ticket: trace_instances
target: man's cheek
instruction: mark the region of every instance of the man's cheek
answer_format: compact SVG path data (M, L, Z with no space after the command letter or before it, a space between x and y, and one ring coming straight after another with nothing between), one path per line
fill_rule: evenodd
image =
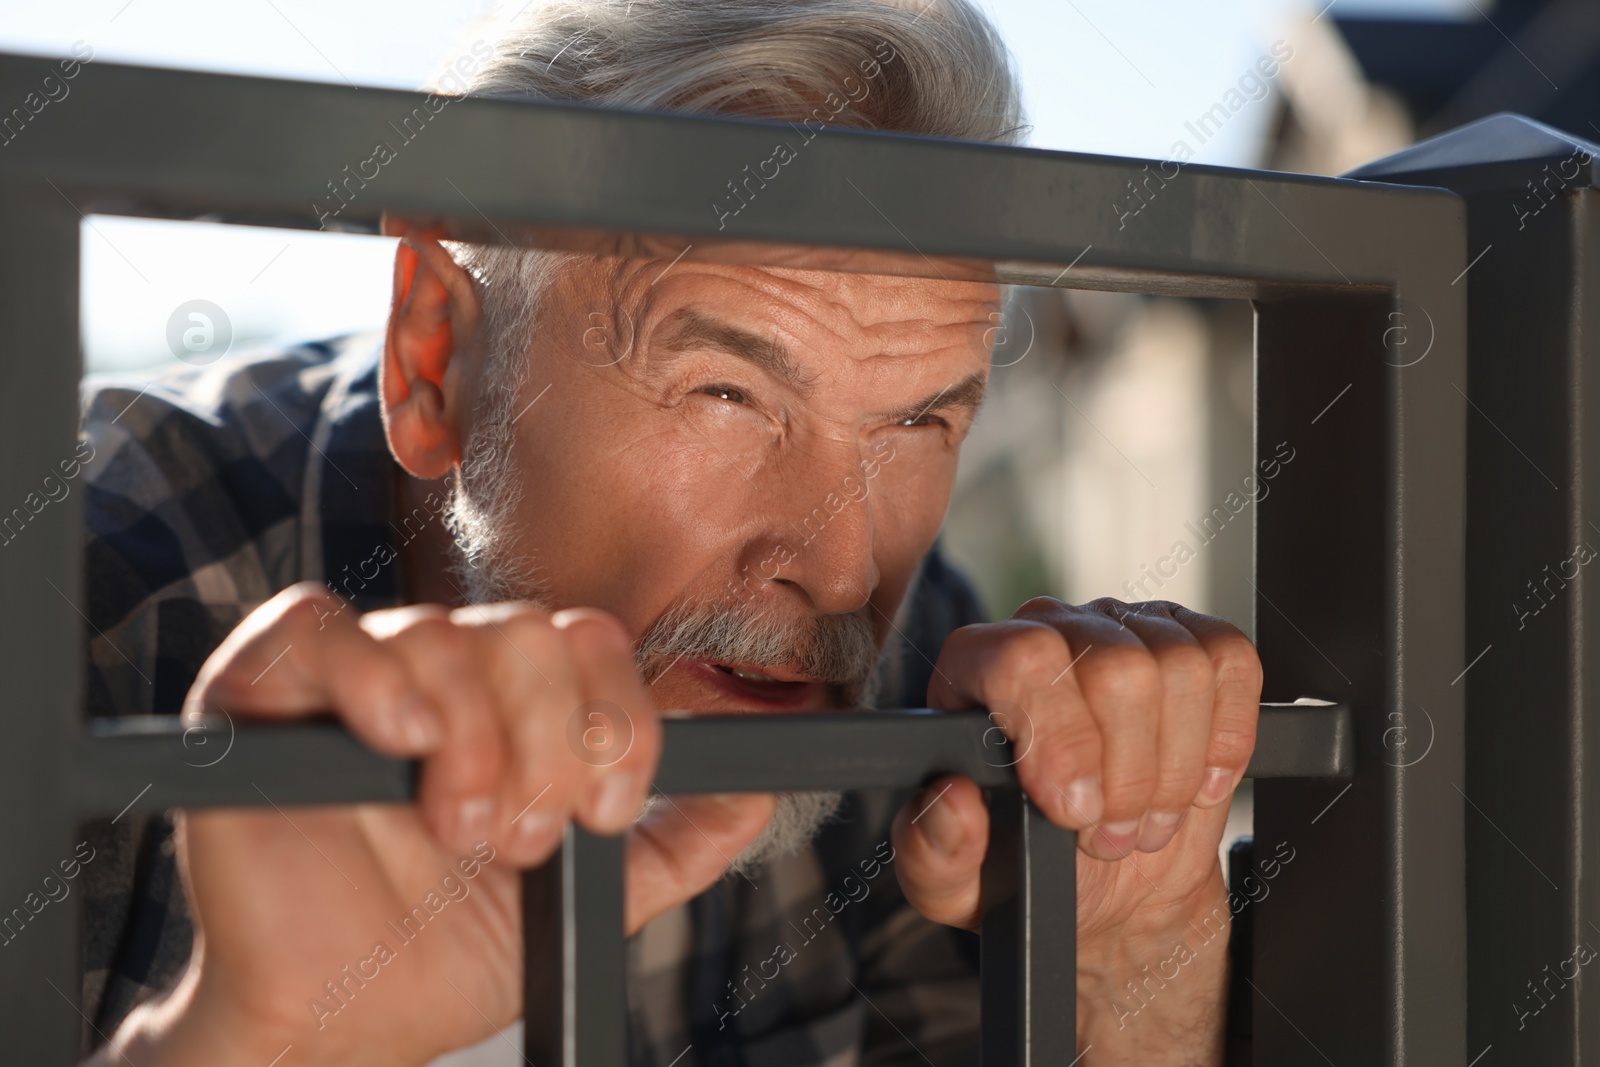
M871 485L873 515L878 524L886 527L886 543L916 545L925 553L944 526L954 485L955 466L914 465L903 449L898 459L892 464L883 467L880 476Z

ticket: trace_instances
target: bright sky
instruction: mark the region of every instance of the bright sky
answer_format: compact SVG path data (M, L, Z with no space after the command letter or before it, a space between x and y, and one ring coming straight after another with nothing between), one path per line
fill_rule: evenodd
M990 13L1018 59L1035 146L1139 157L1164 158L1187 121L1214 103L1271 46L1277 21L1290 11L1324 10L1328 0L978 0ZM0 50L65 55L77 39L93 46L95 59L412 89L429 78L440 61L463 50L526 0L343 0L91 0L70 4L0 0ZM100 218L84 232L85 340L92 368L142 366L166 357L167 320L173 309L191 299L209 299L231 317L236 343L313 336L381 324L387 305L392 242L372 238ZM1197 160L1216 164L1252 165L1272 108L1249 107L1199 150ZM1422 14L1477 18L1474 0L1333 0L1340 14Z

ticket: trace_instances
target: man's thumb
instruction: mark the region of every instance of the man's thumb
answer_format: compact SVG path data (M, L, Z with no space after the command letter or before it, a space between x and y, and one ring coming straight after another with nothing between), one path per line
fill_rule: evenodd
M705 891L727 871L736 855L759 836L776 811L776 797L771 794L700 794L677 796L660 795L650 811L629 833L626 856L625 932L630 936L653 918Z

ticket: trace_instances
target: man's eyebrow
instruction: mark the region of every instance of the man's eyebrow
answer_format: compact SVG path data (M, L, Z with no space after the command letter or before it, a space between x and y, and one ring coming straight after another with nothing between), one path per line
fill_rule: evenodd
M669 351L682 351L699 347L708 347L742 359L766 371L803 395L810 395L815 379L806 377L798 363L788 349L774 339L767 339L694 309L684 308L672 314L667 321L668 331L662 345Z
M744 360L765 370L804 396L810 395L816 378L807 378L793 355L779 341L766 339L693 308L682 308L667 318L663 347L668 351L682 351L700 347L709 347ZM959 382L890 413L890 422L912 421L935 409L965 409L974 413L982 403L986 387L986 374L978 370Z
M981 371L976 371L961 381L913 403L891 412L888 416L891 422L913 421L934 409L964 409L975 413L982 402L986 387L986 375Z

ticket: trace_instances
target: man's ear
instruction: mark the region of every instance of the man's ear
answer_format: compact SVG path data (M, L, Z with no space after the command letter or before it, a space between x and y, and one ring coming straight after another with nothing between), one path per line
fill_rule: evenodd
M388 444L402 467L423 480L442 477L461 459L462 404L467 401L462 381L467 351L476 338L481 306L477 283L438 242L445 232L440 226L425 227L385 215L381 225L385 235L402 237L396 256L392 299L379 382Z

